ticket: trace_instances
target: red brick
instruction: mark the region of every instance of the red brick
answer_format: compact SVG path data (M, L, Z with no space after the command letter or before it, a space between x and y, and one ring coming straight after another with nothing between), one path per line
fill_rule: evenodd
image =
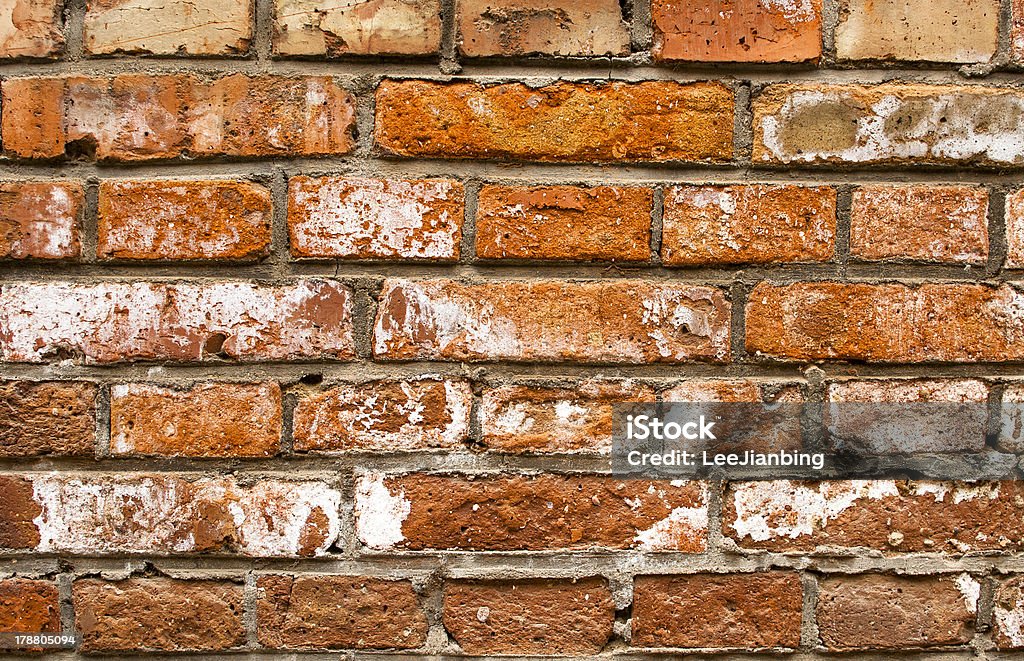
M839 7L839 21L835 36L837 56L843 60L889 60L976 63L989 61L996 52L998 39L1000 0L938 0L934 2L922 3L911 0L843 0Z
M1024 303L1024 297L1010 285L992 286L972 284L932 283L918 285L815 282L786 285L758 284L750 294L746 312L746 349L759 356L798 360L840 359L879 362L982 362L1020 360L1024 355L1024 319L1019 312Z
M615 0L591 0L585 3L575 3L568 0L459 0L457 21L460 29L460 51L468 57L540 55L569 56L628 56L630 49L629 28L623 20L619 3Z
M508 281L465 284L449 280L386 280L374 330L374 355L387 360L421 359L470 361L491 360L608 363L682 362L691 360L724 361L729 355L729 304L721 290L710 287L631 281Z
M442 83L414 80L402 81L384 80L377 89L375 142L387 154L410 157L504 159L550 162L727 161L732 157L733 92L723 84L656 81L606 84L561 82L535 89L518 82L487 87L473 83Z
M11 475L1 475L0 480L0 548L23 549L32 549L40 543L40 535L34 520L41 512L41 507L34 501L33 485L30 480Z
M1010 87L907 84L894 82L879 85L785 84L771 85L753 100L753 162L765 164L852 164L1014 166L1024 165L1024 149L1017 137L1024 128L1024 92Z
M315 649L355 648L359 649L414 648L422 646L426 639L428 624L410 581L350 576L314 575L304 576L264 575L258 578L257 627L260 644L270 648Z
M552 454L610 454L612 447L612 416L614 404L633 401L655 401L655 391L649 386L633 382L591 379L572 387L542 387L530 385L512 385L489 388L484 391L480 415L481 443L488 450L505 453Z
M361 259L421 259L442 262L458 260L464 213L464 190L461 183L449 180L396 180L298 176L290 178L288 220L292 255L296 257Z
M243 619L243 589L241 585L226 582L136 578L114 582L91 579L77 580L72 588L77 627L82 636L81 651L88 653L138 652L147 651L219 651L243 647L247 641Z
M994 596L993 613L993 629L996 646L1001 650L1014 649L1024 649L1024 579L1019 574L1003 580L997 585Z
M269 191L261 186L237 181L122 181L102 181L99 190L98 230L98 254L105 259L156 260L252 259L268 255L270 248L271 199Z
M6 412L0 419L0 457L23 457L41 455L80 456L94 454L96 438L96 406L97 388L94 384L85 382L64 382L0 381L0 409Z
M205 0L201 3L188 3L171 0L89 0L84 20L84 42L87 52L97 54L124 53L150 53L164 55L229 55L246 53L252 37L254 3L250 0Z
M786 262L819 262L831 259L835 249L836 221L836 192L830 187L806 187L782 185L738 185L734 186L687 186L675 187L666 192L663 225L662 258L665 265L678 266Z
M836 382L827 384L824 424L833 440L833 446L855 455L870 456L930 453L975 453L985 451L989 388L987 384L974 379L865 379Z
M268 457L278 453L281 433L281 391L276 383L245 384L227 383L198 384L185 391L145 384L116 384L111 389L110 414L110 450L113 455L143 455L203 457Z
M199 477L165 473L52 473L0 479L0 495L9 497L0 513L0 547L33 548L38 552L93 555L230 553L254 557L285 557L321 555L333 544L339 532L340 493L324 482L262 478L247 487L228 477Z
M63 156L65 148L64 112L64 80L51 78L7 78L0 83L2 94L2 113L0 120L4 152L20 158L45 159Z
M81 212L84 206L84 193L80 184L60 182L9 182L0 184L0 258L23 258L47 259L78 258L81 253L80 234Z
M15 362L43 362L77 356L88 362L104 363L128 360L199 361L222 357L244 360L283 360L305 358L351 359L353 352L349 290L334 280L301 280L289 285L261 286L249 282L175 283L146 282L85 284L66 282L4 284L0 293L0 359Z
M30 633L57 632L61 630L60 619L60 607L57 586L49 581L11 578L0 581L0 631Z
M638 576L634 579L632 622L632 646L648 648L794 648L799 645L802 613L802 584L800 576L794 572L762 572L745 574L693 574L673 576Z
M968 186L907 186L874 185L857 187L852 196L850 250L852 258L868 261L905 260L983 265L987 262L988 250L987 215L988 195L984 188Z
M1007 249L1005 264L1006 268L1024 268L1024 189L1020 189L1007 194L1005 208L1005 229Z
M420 55L435 54L439 51L441 36L441 4L439 0L368 0L356 3L340 3L329 0L275 0L276 18L273 43L275 53L288 56L323 55L330 57L349 55Z
M1001 397L1000 418L1000 431L997 442L998 450L1015 454L1024 452L1024 382L1014 380L1005 384Z
M734 0L728 3L716 2L696 3L679 0L654 0L652 8L654 32L654 57L658 60L679 60L709 62L799 62L817 59L821 55L822 0L797 0L790 2L775 2L763 0Z
M478 476L411 474L392 477L370 471L357 478L355 503L356 529L359 540L370 549L444 549L497 551L601 548L658 551L702 552L706 547L707 519L707 493L704 485L698 482L618 480L606 476L538 475L496 475Z
M903 482L889 480L855 481L796 482L781 480L730 484L723 503L723 532L742 548L781 551L811 551L826 552L861 547L890 552L936 552L960 554L976 551L1011 551L1024 547L1024 524L1020 521L1024 507L1024 489L1016 482L979 483Z
M57 0L8 0L0 9L0 58L42 58L57 55L64 49L64 39L61 27L61 17L63 9L63 3Z
M897 649L965 644L971 640L977 607L979 584L966 573L957 577L918 577L869 574L863 575L829 577L820 582L817 611L819 635L823 645L834 652L863 649Z
M1014 61L1018 63L1024 60L1024 0L1012 0L1011 5L1011 55Z
M464 381L432 379L397 381L376 381L359 384L347 384L301 399L294 411L294 446L297 451L321 453L337 453L353 451L369 451L388 452L439 449L458 450L468 439L472 393L469 383Z
M23 158L49 158L67 154L104 161L135 161L189 157L310 156L347 153L353 149L354 99L329 77L250 76L241 74L209 79L186 75L155 75L127 74L110 78L33 78L4 80L3 128L6 151Z
M530 655L573 655L598 654L611 639L615 608L606 580L599 577L569 580L467 581L450 582L445 586L443 602L443 624L465 654L478 655L503 654Z
M650 233L653 192L648 188L604 187L587 188L566 186L541 187L484 186L479 194L476 222L477 256L490 259L597 260L645 261L650 259Z

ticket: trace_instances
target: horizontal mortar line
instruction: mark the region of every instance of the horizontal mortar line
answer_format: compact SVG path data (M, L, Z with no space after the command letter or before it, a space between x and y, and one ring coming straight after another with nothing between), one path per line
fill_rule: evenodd
M749 164L741 162L714 164L675 161L663 163L587 163L424 158L393 158L378 154L309 158L192 160L186 159L132 163L67 161L63 162L41 162L0 160L0 179L16 181L41 178L116 179L176 178L256 179L269 178L279 170L290 176L388 177L401 178L443 178L509 185L550 184L581 185L633 185L790 183L823 186L847 183L881 184L950 183L1019 187L1022 179L1020 170L964 164L938 165L859 165Z
M897 364L789 361L712 364L696 363L629 365L599 365L571 364L423 362L405 363L370 362L332 363L310 361L291 363L165 363L86 365L0 363L0 378L43 380L89 380L107 383L138 381L167 384L213 380L233 382L256 380L274 380L287 385L296 385L303 376L314 374L323 376L323 385L296 387L301 391L315 392L342 383L435 376L467 379L490 386L506 383L543 381L555 385L593 378L629 378L664 386L695 378L803 379L805 370L815 368L827 379L903 377L974 378L996 381L1024 377L1024 363L955 363Z
M965 76L961 74L962 64L932 64L879 66L874 62L841 64L829 68L797 64L792 65L733 63L670 63L658 66L638 63L635 58L590 58L491 60L462 60L459 74L449 75L442 73L437 58L426 57L415 63L397 59L319 58L296 59L274 58L264 63L252 58L208 58L128 57L89 57L78 60L0 64L0 76L64 75L171 74L227 75L237 73L256 75L325 75L343 79L397 77L408 77L449 80L481 79L490 82L537 79L638 81L651 80L681 81L746 79L756 83L813 82L817 83L878 82L894 79L967 85L1018 82L1023 78L1020 68L1013 65L998 67L985 76Z
M348 284L370 281L389 279L422 279L456 280L484 284L510 281L527 283L553 279L575 282L591 281L605 283L642 280L650 284L688 286L726 286L741 282L753 285L763 281L775 284L802 282L840 282L846 284L877 284L892 282L911 284L957 284L976 283L998 285L1003 283L1024 281L1024 271L1016 270L989 275L983 266L966 269L962 266L935 266L916 264L849 265L843 274L842 265L832 262L820 264L783 264L764 266L738 266L731 268L695 267L664 267L653 264L629 262L620 263L524 262L507 265L496 262L483 262L444 264L330 261L312 262L298 261L276 266L269 264L255 266L235 265L199 266L194 262L160 263L149 266L136 266L65 262L44 263L0 261L0 276L8 282L31 282L95 284L130 281L214 283L224 281L247 280L282 285L309 278L335 280Z

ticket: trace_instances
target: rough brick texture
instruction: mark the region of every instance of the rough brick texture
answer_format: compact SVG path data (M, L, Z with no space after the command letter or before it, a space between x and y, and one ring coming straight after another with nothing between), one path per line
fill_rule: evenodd
M369 0L365 2L335 2L331 0L275 0L274 51L285 56L403 55L425 55L439 51L442 30L440 14L441 4L439 0Z
M710 62L798 62L817 59L821 52L821 0L799 0L780 2L765 0L737 0L727 3L696 3L677 0L655 0L652 4L654 35L654 55L656 59Z
M1024 268L1024 189L1018 189L1007 195L1004 215L1007 250L1005 266L1009 268Z
M64 38L61 28L62 3L54 0L9 0L0 7L0 58L43 58L56 55L64 48Z
M586 260L645 261L650 258L650 232L653 195L652 190L641 188L598 187L588 189L562 186L533 188L486 186L480 191L476 219L477 256L488 259Z
M321 453L360 451L380 451L444 449L457 449L468 439L472 394L468 382L449 380L419 380L415 381L380 381L354 385L342 385L303 399L297 404L294 414L294 448L299 451Z
M60 612L57 585L49 581L20 579L0 579L0 631L29 633L56 632L60 630Z
M625 481L596 476L527 475L479 477L413 474L395 477L370 472L360 477L356 489L356 530L361 542L372 549L384 550L400 547L412 549L515 550L607 548L699 552L705 548L707 531L706 492L700 483ZM548 513L559 512L557 519Z
M809 188L793 186L686 186L670 188L665 195L662 241L662 259L665 264L675 266L785 262L819 262L831 259L835 249L836 223L836 195L833 189L825 187Z
M292 254L297 257L364 259L413 259L437 261L454 261L459 257L464 208L462 184L448 180L384 180L300 177L290 179L288 219Z
M906 260L984 265L988 255L988 234L987 227L988 195L984 189L966 186L919 186L909 187L885 185L862 186L853 192L851 215L850 251L852 257L865 261Z
M977 609L978 584L969 574L954 577L926 578L868 575L830 578L823 581L818 599L817 614L821 643L830 650L841 651L864 649L894 649L964 644L970 640Z
M116 283L89 285L62 282L5 284L0 291L0 359L18 362L44 362L52 358L80 358L88 362L114 362L124 360L162 360L195 361L220 357L253 360L275 360L318 357L349 358L353 355L351 334L350 293L342 284L324 280L308 280L272 288L249 283Z
M83 637L82 651L96 653L159 651L218 651L241 647L245 644L245 631L243 623L243 592L241 584L207 581L183 581L157 578L153 579L134 579L112 582L90 579L76 581L73 587L73 601L76 612L76 627Z
M255 259L268 254L270 245L271 201L269 191L260 186L244 182L165 181L108 181L100 185L98 218L99 256L109 259L146 260Z
M680 576L639 576L635 579L632 640L638 647L703 648L793 648L799 645L803 588L799 574L789 572L767 572L752 574L692 574Z
M620 4L615 0L592 0L583 4L566 0L459 0L460 51L469 57L490 56L518 56L536 54L558 56L620 56L629 54L630 40L628 27L622 18Z
M11 183L0 183L0 258L26 259L51 259L78 258L81 253L80 231L82 211L84 207L84 191L78 183L40 182Z
M65 156L114 161L140 161L181 157L252 156L345 154L353 149L354 99L331 78L233 75L211 79L188 75L156 75L126 74L110 78L13 78L3 81L2 119L5 151L20 158L52 158Z
M45 382L18 381L0 381L0 408L7 413L0 421L0 457L20 457L51 454L56 455L92 455L95 449L96 433L97 388L94 383L61 381Z
M349 648L367 649L386 648L414 648L423 645L427 631L427 621L410 582L348 576L313 575L303 576L266 575L258 577L257 628L260 645L272 648L303 649L326 649Z
M466 654L541 654L582 655L598 653L610 639L615 609L607 584L603 579L586 578L575 580L472 582L449 583L444 587L443 618L445 626Z
M111 390L110 435L110 451L116 455L152 455L208 457L267 457L277 453L280 445L281 425L281 393L277 384L245 384L212 383L197 385L189 390L181 391L144 384L115 385ZM196 416L196 411L207 411L204 416Z
M444 83L386 80L377 88L375 142L387 154L409 157L512 159L552 162L608 161L724 161L732 156L732 120L733 92L723 84L662 82L590 84L557 83L534 89L518 83L488 86L466 83ZM443 115L427 109L445 108Z
M910 0L843 0L840 4L840 19L836 34L837 57L854 60L864 59L969 63L988 61L996 53L1000 5L998 0L941 0L937 2L921 3Z
M679 362L690 360L722 361L729 353L728 303L723 292L712 287L673 286L631 281L609 283L515 282L463 284L453 281L417 281L395 280L386 282L374 330L374 352L379 358L403 360L414 359L606 362L611 363Z
M205 55L224 55L246 53L252 37L254 3L250 0L206 0L200 4L181 0L89 0L84 22L85 46L88 51L95 54L134 53Z

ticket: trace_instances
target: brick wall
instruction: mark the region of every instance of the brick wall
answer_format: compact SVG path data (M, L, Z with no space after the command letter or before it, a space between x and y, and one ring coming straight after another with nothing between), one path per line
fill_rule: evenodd
M861 396L880 401L1024 401L1024 85L1024 4L1018 0L740 0L702 3L673 0L370 0L0 1L0 630L81 632L80 654L230 652L233 658L289 658L292 651L382 650L410 655L609 655L689 650L746 652L796 650L800 660L859 650L870 659L904 649L993 658L1024 647L1024 487L1017 483L622 481L609 476L611 403L694 398L727 401L809 401ZM1020 422L992 416L979 443L1020 450Z

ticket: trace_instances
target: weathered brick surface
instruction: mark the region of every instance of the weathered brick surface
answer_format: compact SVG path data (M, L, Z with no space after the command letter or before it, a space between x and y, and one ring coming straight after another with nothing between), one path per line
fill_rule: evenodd
M607 582L599 578L584 578L573 580L495 581L465 581L447 583L444 590L443 619L445 627L466 654L513 654L574 655L595 654L601 651L611 636L615 610Z
M534 54L561 56L620 56L629 54L630 40L628 27L623 20L620 5L616 0L594 0L584 3L578 3L567 0L458 0L458 21L460 32L460 51L467 56L518 56Z
M357 535L364 546L381 551L394 549L525 550L603 548L700 552L706 548L707 520L707 491L702 483L634 480L621 480L600 476L577 476L553 474L467 477L458 475L413 474L392 476L371 472L358 477L355 505Z
M994 597L993 619L995 643L999 649L1024 649L1024 601L1024 579L1018 575L1001 580L997 586Z
M9 0L0 5L0 58L37 58L50 57L58 54L63 50L64 38L61 28L62 3L55 0Z
M160 75L126 74L110 78L19 78L4 80L3 126L4 148L13 155L25 158L49 158L64 154L109 161L134 161L190 157L234 156L239 157L287 155L302 156L348 153L353 147L354 99L330 77L301 77L232 75L209 79L191 75ZM7 139L12 134L18 135L13 142Z
M1024 97L1016 88L987 86L963 86L888 83L881 85L784 84L770 86L755 97L753 160L758 163L867 164L934 164L951 165L962 163L997 166L1021 165L1024 161L1024 147L1017 138L1024 127Z
M869 261L906 260L984 265L988 255L988 233L987 228L988 194L984 188L968 186L908 186L873 185L858 187L852 194L850 253L856 259Z
M863 59L967 63L987 61L996 53L1000 5L998 0L942 0L922 4L911 0L843 0L840 4L840 18L836 33L837 56L842 59L857 60Z
M836 192L831 187L813 187L761 185L737 186L682 186L669 189L665 195L662 241L662 259L666 265L679 266L784 262L819 262L831 259L835 250L836 222Z
M246 53L252 37L254 3L250 0L205 0L201 3L186 2L182 0L89 0L84 21L85 47L88 52L98 54L123 53L139 53L195 55L221 55Z
M824 423L835 447L871 456L923 453L958 453L979 452L985 449L989 386L981 381L968 379L866 379L831 383L827 385Z
M516 82L487 87L476 84L386 80L377 88L375 142L387 154L408 157L507 159L551 162L610 161L725 161L732 157L732 122L733 92L723 84L660 82L590 84L562 82L534 89ZM444 108L443 114L430 108Z
M33 474L0 480L0 495L8 496L0 513L0 547L34 548L41 552L95 555L229 553L260 557L314 556L324 553L335 540L339 530L340 493L323 481L263 479L248 487L229 477L189 477L168 473L66 473Z
M243 586L226 582L138 578L111 582L95 579L77 580L72 588L76 617L76 627L82 636L81 651L92 653L159 651L221 651L245 646L246 636L243 621Z
M288 220L292 255L298 257L364 259L415 259L437 261L454 261L458 259L464 214L464 189L461 183L449 180L392 180L327 177L317 178L299 176L290 179Z
M1008 194L1006 198L1005 213L1005 233L1007 252L1005 262L1006 268L1024 268L1024 189L1019 189Z
M864 547L890 552L937 552L960 554L975 551L1014 551L1024 545L1024 527L1020 523L1024 495L1017 481L971 484L938 482L856 481L796 482L782 480L731 484L724 500L723 532L743 548L794 551L841 549Z
M635 578L633 596L632 643L637 647L704 648L766 648L779 647L794 648L799 646L803 589L800 576L793 572L765 572L749 574L691 574L676 576L639 576Z
M137 383L113 385L110 395L110 452L115 455L144 455L207 457L267 457L277 453L280 445L281 427L281 390L275 383L252 384L220 383L199 384L187 390L178 390L146 384ZM203 416L197 416L196 411L204 411Z
M1017 379L1006 384L1002 393L1000 412L1000 431L997 443L999 448L1008 452L1024 452L1024 384Z
M84 207L84 191L79 183L48 182L0 183L0 259L7 258L58 259L79 257L81 253L80 233L81 225L81 214Z
M477 256L488 259L593 260L644 261L650 259L650 234L653 193L650 189L635 187L607 187L584 188L564 186L545 187L486 186L479 193L476 221Z
M468 440L472 394L468 382L456 380L424 379L400 381L377 381L354 385L341 385L299 400L295 409L293 426L294 446L297 451L321 453L337 453L357 451L387 452L438 449L456 450Z
M440 0L375 0L341 3L328 0L275 0L274 51L284 56L307 56L324 55L329 57L349 55L425 55L435 53L440 49L441 29Z
M260 185L236 181L150 181L102 181L99 192L98 229L98 254L108 259L149 260L254 259L269 254L271 235L271 201L269 191Z
M60 607L58 601L58 591L55 583L43 580L15 579L0 580L0 631L29 633L52 632L60 631Z
M906 577L870 574L829 578L820 582L817 611L820 641L828 650L842 651L862 649L894 649L963 644L970 641L977 608L978 583L969 575L938 577Z
M303 358L349 359L353 355L349 290L336 281L302 280L285 286L261 286L247 282L202 283L154 283L150 282L87 284L66 282L5 284L0 291L0 359L16 362L41 362L78 357L87 362L105 363L128 360L161 360L194 361L221 357L245 360L281 360Z
M931 283L919 285L820 282L786 285L758 284L751 293L746 312L746 344L748 350L758 356L797 360L835 359L880 362L986 362L1021 359L1024 321L1017 312L1022 303L1020 291L1009 285L995 286L947 283Z
M51 454L65 456L92 455L95 449L96 435L97 386L93 383L59 381L37 382L23 381L0 381L0 409L6 413L0 419L0 457L22 457Z
M691 360L722 361L729 355L729 305L722 291L711 287L661 284L636 281L574 283L560 281L460 283L448 280L390 280L385 283L374 331L374 354L382 359L562 361L618 363L676 362Z
M614 404L633 401L655 401L655 390L649 386L631 381L617 381L593 379L584 382L575 387L545 387L525 385L509 385L485 389L480 410L481 442L487 450L513 454L609 454L612 448L612 417Z
M364 649L421 647L426 638L428 624L410 581L350 576L312 575L265 575L258 578L257 627L259 643L269 648L314 649L356 648Z
M1024 0L1011 0L1011 53L1014 60L1019 63L1024 60Z
M774 2L762 0L738 0L728 3L696 3L679 0L654 0L652 4L654 39L653 53L656 59L707 62L798 62L818 59L821 53L822 0L797 0L790 2Z

